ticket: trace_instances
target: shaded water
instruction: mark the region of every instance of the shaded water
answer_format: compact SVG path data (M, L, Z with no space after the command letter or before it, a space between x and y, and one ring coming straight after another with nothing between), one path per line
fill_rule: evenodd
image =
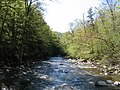
M17 76L15 79L15 77L10 80L9 76L4 78L6 79L0 82L4 82L6 84L2 86L5 86L8 82L9 87L11 83L12 86L13 84L14 89L11 88L11 90L119 90L114 87L108 86L95 86L94 83L95 82L99 79L102 79L93 75L92 75L83 69L82 68L82 63L80 68L72 62L71 62L68 60L66 60L62 57L51 57L48 61L44 61L40 63L33 67L31 72L28 73L24 72L22 76L18 78Z

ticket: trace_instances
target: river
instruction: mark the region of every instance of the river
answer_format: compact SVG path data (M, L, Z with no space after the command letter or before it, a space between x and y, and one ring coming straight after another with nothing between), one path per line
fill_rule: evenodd
M52 57L48 60L37 63L34 67L33 65L32 69L28 72L21 72L24 74L18 78L22 78L23 79L14 78L10 79L13 80L8 82L12 84L11 85L10 90L120 90L120 89L116 88L117 87L107 86L96 86L95 83L98 79L101 79L91 73L83 69L82 67L85 67L82 63L81 66L76 65L72 62L68 60L63 58L64 57ZM4 77L6 78L2 81L0 82L5 82L1 84L3 88L5 87L4 83L7 84L7 83L9 79L10 81L9 77ZM8 90L9 89L2 89L4 90Z

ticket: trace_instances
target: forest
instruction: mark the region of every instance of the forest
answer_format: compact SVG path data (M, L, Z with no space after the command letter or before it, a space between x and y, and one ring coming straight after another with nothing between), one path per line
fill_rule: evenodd
M5 65L10 66L14 66L24 64L28 64L33 61L46 58L53 56L59 55L63 55L69 57L69 58L84 59L97 63L98 62L102 64L115 65L119 63L120 61L120 21L119 19L120 15L120 11L119 0L108 0L101 2L100 6L95 8L89 8L87 18L86 20L84 13L83 16L83 20L77 19L69 24L70 29L71 30L65 33L53 32L47 23L45 22L44 17L44 7L42 2L35 0L3 0L1 1L0 2L0 66L2 67Z
M86 19L84 14L83 13L83 18L82 20L78 19L74 20L75 21L69 24L70 28L71 31L65 33L61 35L60 41L62 44L65 51L69 57L74 58L78 58L78 59L82 58L96 63L98 62L102 64L115 65L119 63L120 61L120 4L119 6L120 2L119 0L104 0L106 1L101 1L101 3L99 7L93 8L89 8L87 15L87 19Z
M59 54L62 52L63 52L61 47L60 46L58 39L55 34L50 28L45 21L43 11L44 13L44 7L42 6L42 2L35 0L0 0L0 63L1 69L4 65L11 66L15 66L23 64L27 64L33 61L35 61L39 59L42 59L47 58L53 55Z

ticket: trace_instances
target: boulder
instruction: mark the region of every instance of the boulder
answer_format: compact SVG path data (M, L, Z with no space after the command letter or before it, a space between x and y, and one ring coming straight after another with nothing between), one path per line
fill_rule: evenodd
M95 84L95 86L106 86L108 84L104 81L97 81Z
M106 80L106 83L109 84L113 84L113 81L111 80Z
M120 82L118 81L116 81L115 80L114 85L119 86L120 86Z

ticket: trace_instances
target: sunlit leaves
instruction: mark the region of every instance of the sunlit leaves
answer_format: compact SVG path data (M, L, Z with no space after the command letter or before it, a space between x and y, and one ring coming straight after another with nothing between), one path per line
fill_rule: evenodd
M79 27L79 28L75 26L74 28L72 28L74 32L72 33L66 33L62 36L61 41L63 44L65 49L69 56L77 58L86 58L93 61L98 61L102 63L107 63L112 64L115 62L119 62L120 54L120 25L120 17L119 4L118 0L105 0L107 1L103 1L103 3L101 7L97 8L97 12L94 13L91 7L88 12L89 23L86 22L87 21L82 21L86 23L79 23L77 24L83 24L83 26L85 27L83 28ZM97 16L94 20L94 14L98 15ZM73 26L75 25L73 25L74 21L71 26ZM115 8L117 7L118 9Z

